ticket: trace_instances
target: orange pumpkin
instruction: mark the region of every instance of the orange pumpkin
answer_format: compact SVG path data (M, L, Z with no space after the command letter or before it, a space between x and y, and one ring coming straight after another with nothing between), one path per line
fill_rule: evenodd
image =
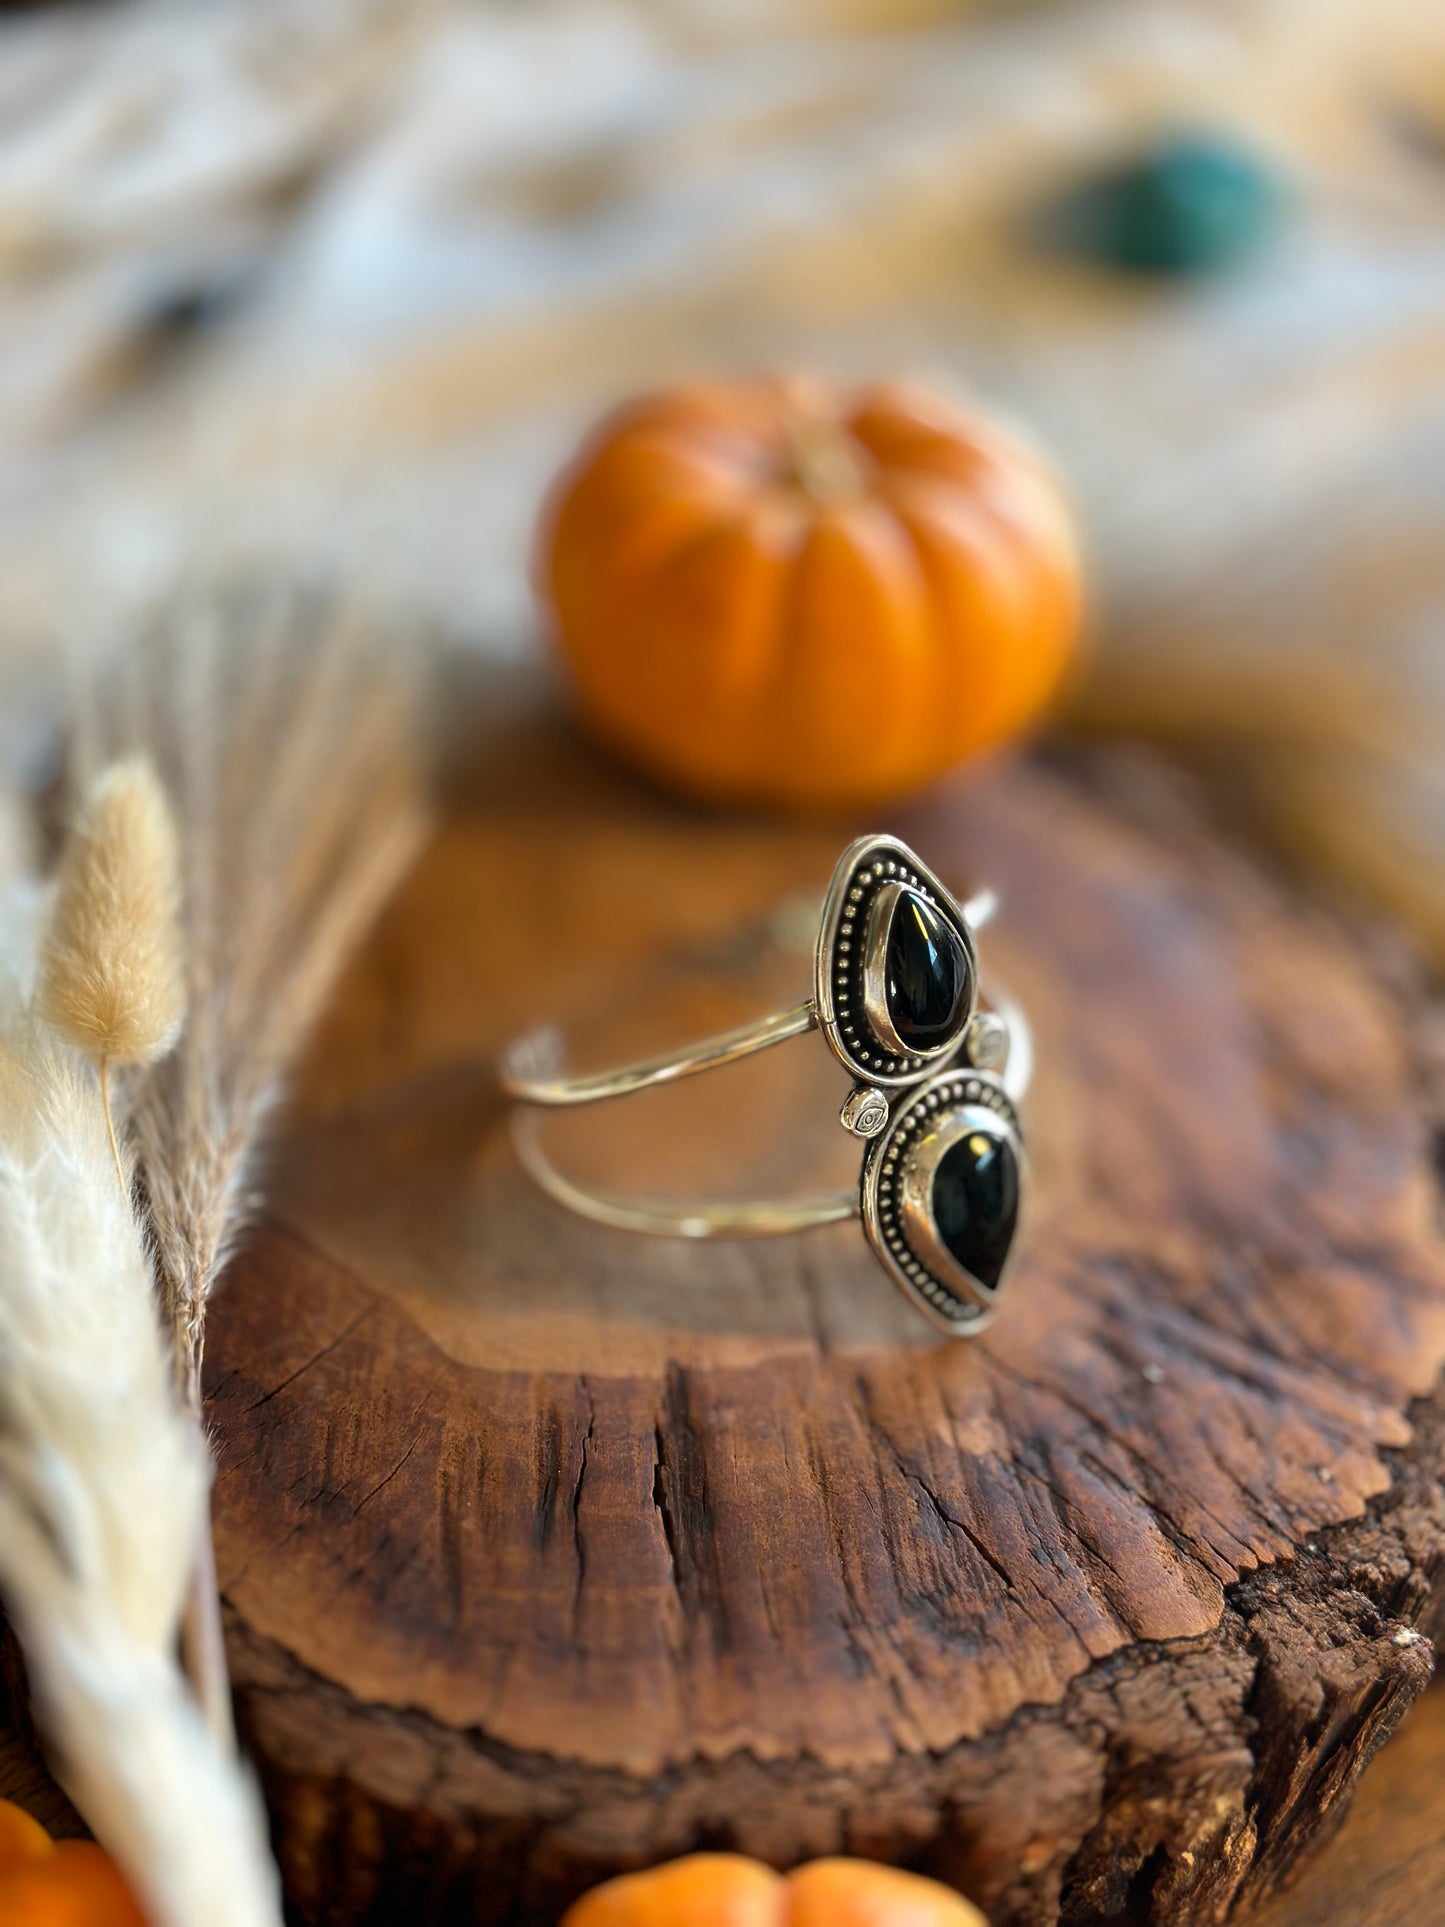
M561 1927L780 1927L780 1876L762 1864L736 1855L698 1854L640 1873L613 1879L585 1896L565 1914Z
M831 1859L814 1862L790 1875L786 1883L785 1927L988 1927L983 1915L973 1905L939 1883L896 1869L848 1859Z
M731 1855L694 1855L646 1872L612 1880L580 1899L565 1915L560 1927L987 1927L982 1915L968 1902L934 1882L898 1870L858 1860L836 1859L817 1861L783 1878L752 1859Z
M65 1840L54 1843L39 1824L11 1803L0 1801L0 1921L7 1927L146 1927L145 1919L114 1862L100 1847L89 1841Z
M1033 720L1056 687L1078 636L1081 575L1073 529L1057 486L1035 458L997 430L930 394L891 385L842 391L816 382L759 379L685 386L640 399L604 423L553 488L540 525L535 574L588 721L605 740L662 779L703 798L820 807L877 802L923 784L967 756L1004 742Z
M17 1867L45 1858L54 1851L54 1845L44 1828L27 1812L11 1802L0 1800L0 1879Z

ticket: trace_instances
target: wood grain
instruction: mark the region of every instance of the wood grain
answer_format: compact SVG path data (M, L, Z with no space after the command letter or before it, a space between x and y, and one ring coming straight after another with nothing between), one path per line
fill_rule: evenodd
M1309 1865L1302 1878L1259 1912L1251 1927L1422 1927L1438 1918L1445 1889L1445 1691L1438 1688L1425 1695L1363 1781L1353 1807L1336 1840Z
M777 902L819 890L846 826L771 827L680 813L546 733L512 728L446 826L346 989L272 1174L273 1205L219 1302L211 1367L219 1555L242 1718L270 1788L289 1890L304 1919L551 1922L568 1896L606 1872L711 1842L785 1861L838 1848L906 1860L951 1877L1003 1922L1205 1921L1265 1890L1338 1815L1356 1775L1427 1678L1442 1544L1442 1424L1425 1397L1445 1351L1445 1296L1408 1009L1378 961L1223 845L1174 786L1147 767L1021 768L940 797L894 824L945 874L995 880L1009 907L984 952L1033 1009L1044 1067L1030 1111L1038 1203L1008 1314L978 1343L939 1344L892 1293L849 1227L778 1243L697 1248L606 1233L567 1218L522 1183L503 1134L491 1067L499 1042L540 1014L583 1020L627 1050L765 1005L807 976ZM851 1155L828 1118L840 1093L823 1047L807 1039L761 1061L575 1124L566 1147L593 1177L670 1188L805 1184Z

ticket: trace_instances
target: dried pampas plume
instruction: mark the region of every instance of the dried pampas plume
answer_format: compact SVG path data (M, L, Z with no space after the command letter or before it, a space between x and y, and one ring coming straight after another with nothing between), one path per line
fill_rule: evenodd
M78 739L82 773L137 753L159 772L182 824L182 878L188 1017L178 1049L148 1073L134 1097L128 1124L146 1195L158 1288L175 1339L178 1373L191 1411L201 1416L201 1367L208 1300L251 1205L256 1152L284 1079L344 964L413 856L426 826L414 733L414 663L399 662L389 639L323 594L284 587L206 590L175 603L124 644ZM230 1738L230 1711L209 1532L200 1537L185 1636L187 1661L213 1734Z
M131 1110L130 1127L148 1199L162 1299L176 1331L182 1377L197 1408L207 1301L250 1206L256 1149L282 1083L340 971L417 849L426 821L417 763L413 672L393 640L326 596L285 587L212 591L173 607L125 646L88 746L93 768L116 755L140 753L159 771L181 822L188 1019L177 1050L147 1075Z
M0 905L0 1592L25 1654L32 1695L61 1779L87 1821L127 1873L156 1927L278 1927L279 1899L258 1800L234 1757L213 1745L175 1662L175 1640L206 1495L207 1469L198 1431L180 1409L156 1309L144 1241L127 1196L116 1190L95 1077L80 1055L42 1021L29 999L43 909L37 890L16 886Z
M65 1040L97 1064L111 1151L123 1190L126 1182L110 1104L109 1068L152 1064L174 1045L183 1021L186 995L180 924L180 866L177 833L167 799L149 763L135 758L112 765L93 785L67 837L61 859L53 913L40 961L38 999L41 1014Z

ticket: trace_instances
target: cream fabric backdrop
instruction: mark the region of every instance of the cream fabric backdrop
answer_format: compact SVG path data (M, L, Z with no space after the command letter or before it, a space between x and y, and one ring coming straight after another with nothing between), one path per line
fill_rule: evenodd
M1289 843L1410 916L1445 956L1445 12L1432 0L1298 0L967 8L765 0L495 6L350 0L216 0L204 7L141 0L128 8L37 16L0 28L0 634L7 674L0 752L19 765L38 756L59 647L102 633L131 599L228 554L336 571L412 625L439 625L462 644L513 655L536 646L525 571L528 528L542 484L593 413L630 387L701 368L783 364L920 375L974 390L1052 448L1075 485L1095 562L1097 650L1076 702L1079 721L1237 744L1239 779ZM1019 237L1034 204L1132 134L1181 121L1233 127L1274 156L1292 185L1293 212L1276 246L1240 272L1207 285L1141 289L1032 252ZM176 321L198 301L216 305L215 325L186 340Z

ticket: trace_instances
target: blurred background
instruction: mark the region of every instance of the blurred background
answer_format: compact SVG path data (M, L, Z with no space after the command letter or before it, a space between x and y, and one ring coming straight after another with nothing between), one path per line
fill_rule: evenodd
M527 572L531 531L545 485L600 410L670 377L783 366L846 376L909 375L973 396L1047 449L1083 519L1092 586L1091 652L1068 697L1069 727L1165 739L1209 760L1254 822L1327 885L1404 918L1445 959L1445 9L1433 0L1049 0L988 6L879 0L552 0L532 5L429 0L217 0L204 7L135 0L28 10L0 18L0 758L5 776L34 781L50 758L61 662L169 584L235 560L334 576L381 609L401 648L421 633L514 662L540 650Z

